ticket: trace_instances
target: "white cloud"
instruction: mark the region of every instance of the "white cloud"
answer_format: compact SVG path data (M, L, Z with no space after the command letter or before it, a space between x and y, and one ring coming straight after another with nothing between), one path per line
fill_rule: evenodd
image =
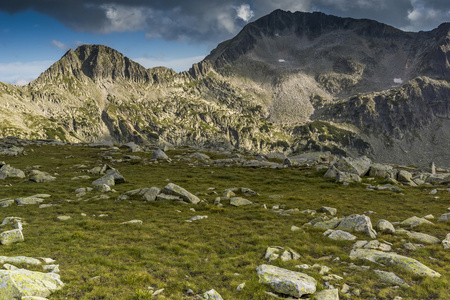
M31 62L18 62L4 63L0 63L0 81L2 82L19 85L24 85L35 79L43 72L51 66L55 61L33 61Z
M244 4L240 6L235 8L236 9L237 17L245 21L245 22L249 22L254 16L255 15L253 11L251 10L250 5L246 4Z
M59 41L55 40L53 40L52 39L51 44L54 46L62 50L66 50L70 48L69 47L63 43Z
M132 60L137 62L146 68L151 68L155 67L162 66L174 69L177 72L185 71L189 69L195 63L199 62L205 58L205 56L194 56L196 57L191 57L175 59L163 58L157 59L159 58L137 58Z
M104 4L99 7L104 10L108 23L104 26L103 31L107 33L112 32L118 32L133 31L142 30L146 27L147 19L153 15L153 11L151 8L139 7L128 7L124 5L108 4Z

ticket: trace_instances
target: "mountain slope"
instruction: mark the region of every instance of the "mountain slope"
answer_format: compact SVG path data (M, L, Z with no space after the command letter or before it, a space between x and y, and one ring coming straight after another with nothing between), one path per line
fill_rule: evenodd
M164 143L266 152L279 151L294 153L310 150L327 150L337 154L354 155L366 154L379 161L413 164L428 164L430 160L449 167L450 156L446 152L450 129L450 23L446 23L429 32L405 32L374 21L335 17L319 13L293 13L277 10L245 27L236 37L219 45L201 62L195 65L187 72L177 73L167 68L146 69L115 50L102 45L85 45L69 51L37 79L23 88L0 83L0 115L5 121L0 126L0 136L13 135L29 138L53 138L69 141L95 141L104 140Z

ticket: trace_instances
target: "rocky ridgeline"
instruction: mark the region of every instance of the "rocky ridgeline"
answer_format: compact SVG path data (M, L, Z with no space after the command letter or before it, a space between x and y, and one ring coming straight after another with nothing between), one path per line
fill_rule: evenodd
M431 245L439 244L445 249L450 249L450 233L443 237L437 237L419 231L423 225L433 225L434 216L428 215L421 217L413 216L400 222L379 219L374 227L370 216L373 212L349 215L340 215L336 208L322 206L316 210L292 208L276 205L269 209L257 192L247 187L230 187L220 192L211 186L208 192L217 196L212 203L190 192L185 188L171 182L162 187L144 187L128 191L117 196L116 201L174 201L184 205L192 205L190 211L195 212L196 205L202 203L219 207L229 206L235 209L244 206L277 214L281 219L297 214L305 214L311 217L308 223L291 225L292 232L310 230L327 238L353 244L349 254L351 264L333 256L319 259L312 265L302 263L302 253L296 251L294 246L272 246L266 249L263 257L267 263L254 267L260 283L269 287L268 295L295 298L311 295L316 299L338 299L342 297L358 297L362 291L346 282L346 274L334 274L324 261L328 260L362 272L372 272L383 282L391 286L407 288L415 283L406 281L395 274L395 270L402 270L415 276L436 278L442 275L415 259L396 253L396 249L412 251ZM315 152L286 157L283 153L272 153L267 156L221 150L215 153L230 158L212 159L202 149L184 148L184 153L170 157L161 149L143 147L131 142L117 147L109 143L89 145L102 151L104 160L108 160L112 163L90 168L82 164L73 166L87 173L71 180L92 179L91 186L79 188L73 191L77 200L106 199L116 192L113 187L127 181L111 164L126 161L140 161L145 164L169 163L186 163L193 166L241 166L255 168L313 168L326 171L325 176L345 185L362 182L362 178L372 177L386 180L386 184L374 186L367 184L367 189L378 191L387 190L401 193L401 185L410 186L422 185L431 189L430 194L449 192L450 174L432 165L427 169L399 167L374 163L366 157L352 158L339 158L329 153ZM6 270L0 271L0 295L8 295L6 291L19 295L25 300L27 296L46 297L63 286L58 274L58 265L51 265L52 261L46 258L38 259L19 257L0 257ZM0 166L0 179L15 177L41 184L58 180L57 174L51 175L36 168L25 172L1 161ZM17 217L6 217L1 225L0 242L4 246L27 241L23 231L24 219ZM6 158L10 155L25 155L24 146L49 144L59 146L64 144L53 140L28 141L9 138L3 149ZM52 196L44 193L28 196L0 200L0 206L19 205L37 205L41 208L50 207L53 203L43 203ZM15 268L13 264L25 262L48 263L43 266L45 273ZM185 293L201 299L223 299L216 290L212 289L197 296L191 289ZM293 261L299 262L294 271L277 266L278 261ZM208 222L208 215L195 215L185 222ZM384 234L400 242L402 248L394 249L394 244L383 239ZM129 220L119 225L139 226L143 224L143 220ZM443 213L436 221L450 223L450 213ZM152 159L139 158L139 153L151 152ZM379 268L362 265L365 261L380 264ZM73 216L57 216L58 221L69 221ZM237 292L245 290L245 281L237 287ZM152 291L153 296L163 293L164 289ZM113 159L111 155L121 154L123 159ZM319 284L326 289L318 290ZM363 234L367 239L358 239Z
M382 161L415 164L434 158L439 165L448 164L449 116L450 74L448 60L450 23L444 23L432 31L416 33L403 31L375 21L341 18L320 13L289 12L278 10L249 24L235 37L218 45L203 61L193 65L189 72L177 73L165 67L147 69L115 50L101 45L84 45L69 51L38 78L26 86L16 86L0 83L0 119L8 120L0 125L0 136L12 135L32 139L47 138L73 142L92 142L106 138L119 143L128 141L168 143L179 146L192 146L247 150L267 153L281 151L293 153L311 150L328 150L336 154L371 155Z

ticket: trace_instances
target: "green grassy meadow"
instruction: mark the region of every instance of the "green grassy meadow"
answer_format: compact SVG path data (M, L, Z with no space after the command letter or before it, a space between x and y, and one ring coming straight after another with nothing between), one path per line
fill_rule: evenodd
M269 263L263 258L267 246L291 247L303 257L297 261L273 261L274 265L306 273L317 279L319 289L325 288L318 269L299 270L296 265L317 263L331 267L331 273L344 277L341 281L330 282L339 289L344 283L360 290L361 294L350 299L393 299L396 295L408 299L449 299L450 273L450 251L437 244L411 252L401 247L409 238L395 235L378 234L378 240L390 242L397 253L415 258L443 275L441 278L421 278L384 266L349 260L349 254L354 241L336 242L322 235L323 231L307 228L292 232L291 225L300 226L321 214L313 216L299 212L291 212L289 217L270 210L273 205L280 205L285 209L314 210L324 206L338 208L337 216L373 211L370 217L374 226L380 218L395 222L414 216L422 217L431 213L437 218L450 208L450 193L442 190L436 195L429 195L432 186L404 187L403 193L384 191L369 191L364 184L339 185L323 177L324 172L306 168L288 168L282 169L202 166L182 158L193 149L185 148L166 152L173 162L152 163L151 152L132 153L141 156L142 160L115 162L105 160L104 155L119 159L131 153L122 150L97 149L85 146L31 146L26 147L27 155L15 157L1 157L7 164L25 171L36 167L57 177L56 181L47 183L30 182L25 179L8 178L0 182L0 198L16 198L44 193L53 195L44 202L56 205L45 208L33 205L0 208L0 221L8 216L22 217L26 223L23 230L25 242L0 247L0 255L11 256L51 257L59 263L64 288L51 295L51 299L194 299L193 295L185 294L189 288L199 295L213 288L225 299L272 299L266 293L270 288L259 284L255 269L260 265ZM146 202L137 198L117 202L117 196L134 189L156 186L162 189L169 182L177 184L206 201L197 205L165 201ZM127 182L113 187L115 192L101 193L94 190L81 198L77 198L74 190L81 187L92 187L91 182L102 176L89 174L85 171L106 163L119 170ZM244 197L259 205L243 207L232 207L223 199L223 207L214 206L214 199L229 187L246 187L258 192L260 196ZM372 271L360 271L350 267L350 262L394 272L409 284L410 288L396 288L380 283ZM443 239L450 231L450 224L438 223L414 229ZM124 225L120 223L135 219L143 220L143 225ZM185 220L197 215L207 215L208 218L189 223ZM156 290L165 288L160 295L153 298L149 288ZM63 215L73 217L67 221L61 221L56 218ZM235 289L243 282L247 283L241 293ZM82 175L89 175L90 179L71 179ZM42 270L35 266L20 266L35 270ZM370 239L362 234L355 234L360 239ZM205 153L213 157L221 157L214 153Z

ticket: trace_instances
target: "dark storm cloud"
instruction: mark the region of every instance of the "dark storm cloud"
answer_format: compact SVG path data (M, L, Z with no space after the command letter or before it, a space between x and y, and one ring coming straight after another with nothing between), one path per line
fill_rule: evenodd
M214 43L233 36L248 22L267 14L278 8L293 11L321 11L339 16L374 19L406 30L428 30L450 20L450 1L446 0L298 0L250 0L246 1L226 0L119 0L112 1L97 0L23 0L19 1L1 1L0 10L12 13L28 10L32 10L53 17L74 30L101 33L133 31L145 31L148 38L161 38L169 40L184 40L194 42L210 42Z

